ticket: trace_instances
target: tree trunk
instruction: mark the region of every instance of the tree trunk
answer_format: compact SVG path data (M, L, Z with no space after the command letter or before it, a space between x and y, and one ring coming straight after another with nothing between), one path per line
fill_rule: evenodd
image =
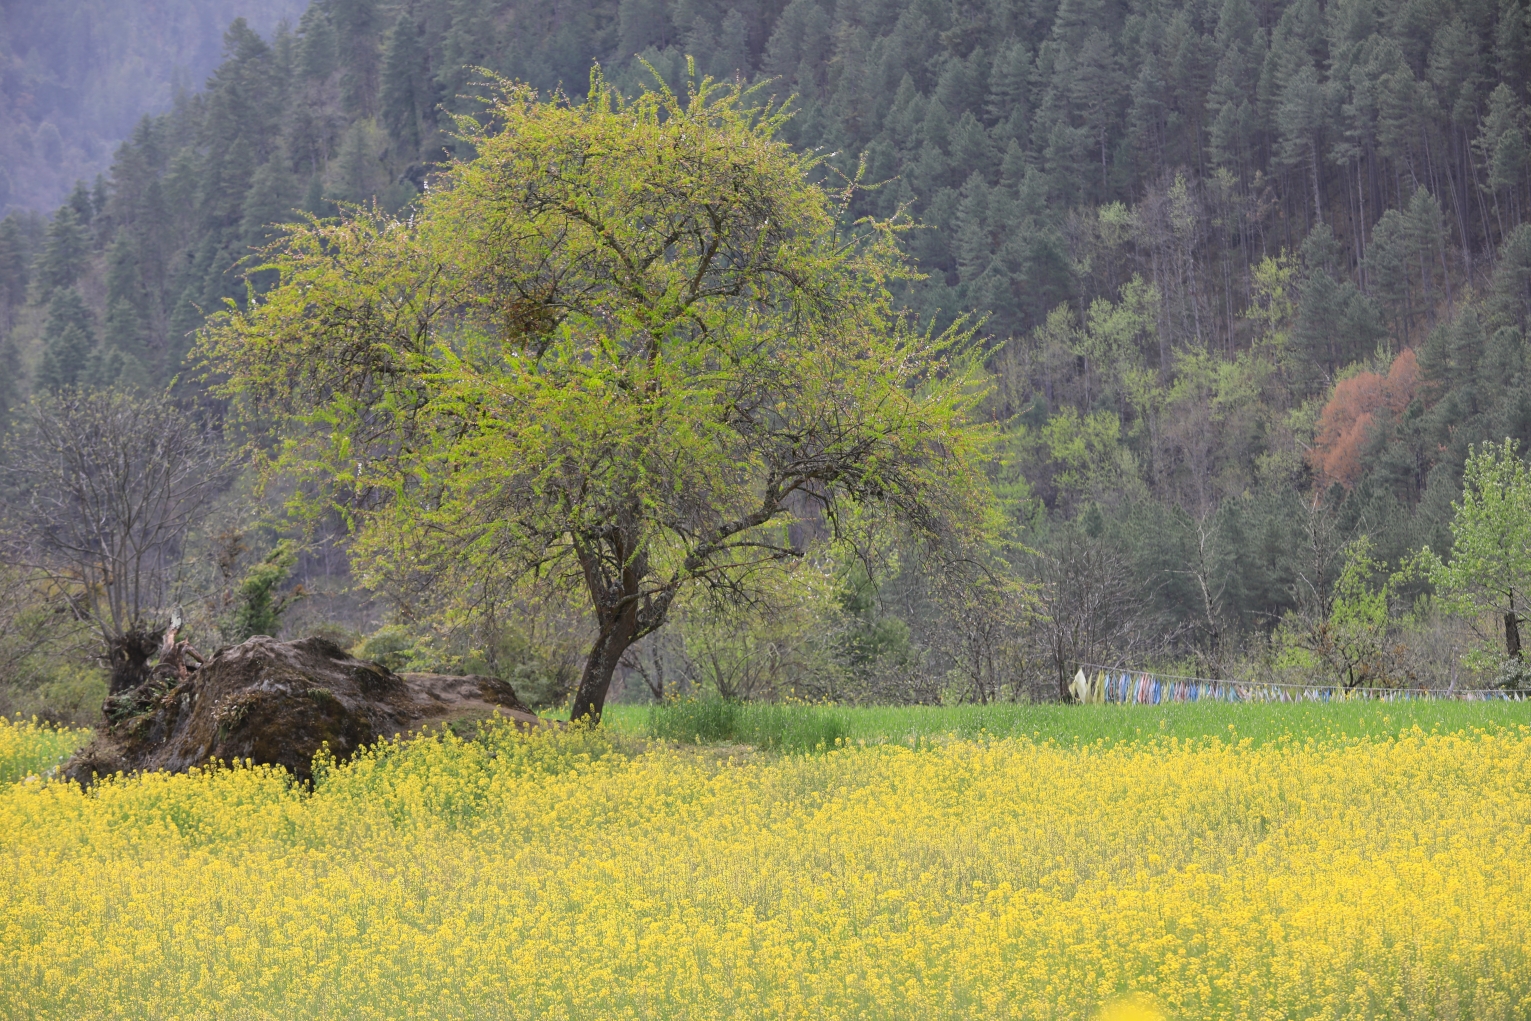
M1518 613L1512 611L1504 614L1504 622L1507 656L1512 659L1522 659L1520 636L1518 626L1519 621Z
M1320 193L1319 164L1319 159L1316 140L1310 143L1310 158L1311 178L1313 189L1313 196L1315 204L1315 216L1318 223L1323 225L1324 219L1322 201Z
M137 687L148 679L150 671L147 663L161 647L164 634L164 629L150 631L142 627L131 629L125 633L112 639L108 646L108 660L110 668L109 693L114 694Z
M622 613L603 627L587 658L571 709L571 721L586 721L592 724L599 723L615 669L621 658L633 641L637 628L636 609Z

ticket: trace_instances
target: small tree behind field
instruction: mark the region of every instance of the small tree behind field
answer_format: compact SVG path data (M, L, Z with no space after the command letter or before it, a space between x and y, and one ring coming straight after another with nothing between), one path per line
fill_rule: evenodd
M1520 629L1531 597L1531 469L1518 455L1515 443L1507 438L1502 445L1486 444L1469 455L1464 472L1464 490L1452 520L1453 545L1445 562L1426 553L1431 580L1448 609L1472 619L1492 618L1503 626L1504 658L1516 661L1524 659ZM1485 651L1479 652L1479 659L1491 656Z
M276 636L280 629L284 613L294 601L302 596L301 588L282 596L277 591L297 560L298 551L295 543L283 539L261 561L251 566L235 592L234 605L222 629L232 642L238 643L256 635Z

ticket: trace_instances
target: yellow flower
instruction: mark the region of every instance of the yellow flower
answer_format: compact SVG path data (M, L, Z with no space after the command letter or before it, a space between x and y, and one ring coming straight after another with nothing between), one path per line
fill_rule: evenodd
M37 781L0 785L0 1018L582 1019L1049 1021L1516 1016L1531 999L1531 755L1531 732L1524 730L1266 743L1170 740L1077 747L1022 738L841 747L815 756L756 756L732 763L681 749L622 750L596 732L523 735L494 728L479 742L446 735L384 744L345 764L326 764L311 791L274 769L245 767L111 780L86 793L71 784ZM33 739L0 727L0 742Z
M1121 998L1107 1005L1099 1015L1099 1021L1165 1021L1165 1017L1150 997L1138 995Z

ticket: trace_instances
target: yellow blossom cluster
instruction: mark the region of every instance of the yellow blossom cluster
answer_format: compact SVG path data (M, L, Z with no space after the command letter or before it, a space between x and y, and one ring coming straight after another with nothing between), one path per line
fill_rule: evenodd
M0 784L12 782L49 771L89 738L89 730L50 726L34 720L24 721L0 717Z
M666 1019L1036 1019L1521 1018L1531 1010L1531 732L1526 730L1264 743L1168 740L1075 747L1015 738L832 749L825 754L724 761L704 752L620 747L584 731L524 738L504 730L467 744L448 735L386 745L345 766L321 762L312 792L263 767L115 780L86 793L64 783L16 783L0 791L0 1018Z

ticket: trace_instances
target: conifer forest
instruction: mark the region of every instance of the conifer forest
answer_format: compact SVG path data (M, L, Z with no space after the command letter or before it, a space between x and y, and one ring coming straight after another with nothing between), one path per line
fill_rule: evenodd
M1463 595L1468 519L1498 485L1531 523L1521 465L1531 441L1531 9L1521 0L320 0L308 4L45 2L0 11L0 161L0 414L11 433L0 484L7 522L2 606L5 712L93 713L98 657L123 655L130 626L174 608L208 647L254 633L323 634L395 667L496 672L543 706L568 700L599 627L582 602L534 577L469 606L348 561L349 513L339 503L295 513L302 486L261 470L275 455L236 420L200 337L209 318L254 308L281 279L257 254L302 218L409 217L448 167L478 155L468 121L493 116L489 98L511 81L580 103L596 78L626 96L707 78L748 87L745 104L788 104L777 134L812 163L844 226L889 221L916 271L886 281L921 331L967 339L971 421L991 498L982 569L957 582L922 545L872 513L829 518L804 504L789 529L802 554L747 599L677 596L666 625L634 642L617 665L613 701L652 701L676 693L883 703L1060 699L1078 666L1155 668L1208 678L1298 676L1375 686L1531 686L1520 660L1517 605L1531 562L1509 566L1505 605ZM45 467L28 467L84 402L97 438L150 428L153 408L177 410L151 430L194 471L153 483L175 494L135 602L109 614L84 577L37 553L58 530L37 498ZM76 25L89 22L97 49L82 55Z

